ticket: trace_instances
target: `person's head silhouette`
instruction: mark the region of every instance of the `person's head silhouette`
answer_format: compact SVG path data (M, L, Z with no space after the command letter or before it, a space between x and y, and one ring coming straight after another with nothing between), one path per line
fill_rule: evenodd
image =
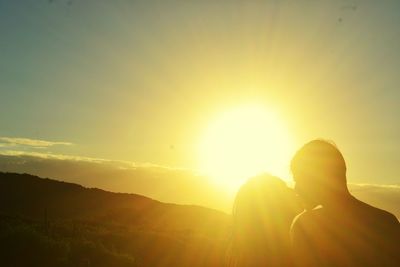
M348 191L346 181L346 165L342 154L334 144L324 140L317 139L309 142L297 151L291 162L291 170L296 183L295 188L298 193L303 199L308 208L312 208L318 205L328 205L335 201L348 195Z
M233 209L233 233L230 252L230 266L286 266L290 260L289 254L290 238L289 231L292 220L296 215L302 211L301 206L298 202L295 192L291 189L279 178L266 174L262 174L251 178L240 188L236 196Z
M291 227L292 249L297 266L400 266L400 259L398 247L400 240L400 229L398 220L392 214L369 205L357 199L348 192L346 177L346 163L341 153L334 144L323 140L312 140L297 151L291 162L291 169L296 184L295 189L303 200L307 210L296 217ZM315 208L318 204L322 207Z

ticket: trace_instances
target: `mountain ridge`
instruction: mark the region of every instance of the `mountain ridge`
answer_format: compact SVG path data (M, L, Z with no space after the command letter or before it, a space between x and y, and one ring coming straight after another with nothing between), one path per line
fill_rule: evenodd
M22 266L90 266L85 263L88 259L94 266L188 266L192 267L221 266L224 256L224 252L229 235L230 223L230 216L220 211L194 205L183 205L161 202L141 195L124 193L115 193L96 188L86 188L81 185L59 181L27 174L8 173L0 172L0 240L5 246L0 255L6 258L23 253L19 250L24 247L34 247L50 263L50 256L46 252L47 248L58 249L60 256L50 265L36 259L34 255L25 257L27 262L38 261L37 265L18 263ZM15 264L21 259L17 258L6 260L6 264ZM193 257L198 258L198 262L193 262ZM5 253L11 249L15 251ZM104 258L104 262L98 260Z

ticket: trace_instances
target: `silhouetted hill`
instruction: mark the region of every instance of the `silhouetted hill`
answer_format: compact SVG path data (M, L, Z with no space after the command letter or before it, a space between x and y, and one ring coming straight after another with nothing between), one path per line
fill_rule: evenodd
M13 247L17 250L1 256L8 256L18 253L18 248L23 247L26 242L34 242L30 245L43 249L40 253L45 253L47 247L59 249L59 258L60 266L121 266L220 266L223 258L224 241L227 236L229 216L221 212L197 206L166 204L140 195L115 193L94 189L85 188L79 185L41 178L27 174L0 173L0 208L2 231L0 238L9 238L16 234L19 238L12 238L20 242ZM39 262L37 266L54 266L58 266L53 258L52 265ZM14 264L13 259L9 259L8 264ZM105 261L98 261L101 256ZM36 266L31 264L23 266Z

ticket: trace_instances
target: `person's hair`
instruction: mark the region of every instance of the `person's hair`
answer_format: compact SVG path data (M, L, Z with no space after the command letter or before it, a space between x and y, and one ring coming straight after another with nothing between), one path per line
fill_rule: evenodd
M337 180L335 181L341 183L346 183L346 164L342 154L334 143L320 139L316 139L307 143L296 152L291 162L291 170L295 178L298 176L306 177L310 179L328 178Z
M232 212L233 222L232 236L230 246L228 252L228 266L242 267L243 266L276 266L287 265L290 260L289 249L290 239L289 235L290 225L295 215L301 211L300 207L293 190L287 187L281 179L267 174L264 174L251 178L241 187L236 196Z

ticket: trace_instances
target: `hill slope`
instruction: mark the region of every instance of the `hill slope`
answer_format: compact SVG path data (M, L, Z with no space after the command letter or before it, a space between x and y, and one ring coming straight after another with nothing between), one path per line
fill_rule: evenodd
M0 213L3 233L0 237L8 237L25 228L19 235L39 237L39 246L65 247L59 257L60 266L71 266L76 265L95 266L147 266L220 266L223 259L224 243L227 238L229 216L221 212L197 206L179 205L162 203L140 195L113 193L97 189L89 189L78 185L41 178L26 174L0 173ZM93 252L75 256L74 247ZM21 244L15 244L15 248L22 247L28 238L20 238ZM51 266L41 263L37 266ZM92 244L87 247L86 241ZM107 260L99 261L99 257ZM53 260L52 266L56 266ZM30 229L27 234L26 228Z

